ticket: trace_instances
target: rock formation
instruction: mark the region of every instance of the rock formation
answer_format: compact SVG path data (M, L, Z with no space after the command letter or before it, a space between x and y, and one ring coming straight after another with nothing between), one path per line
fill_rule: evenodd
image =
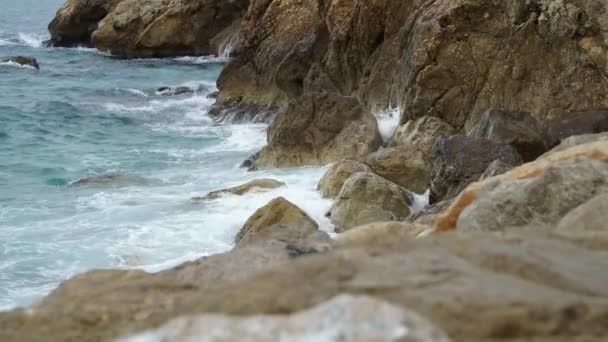
M366 165L360 162L349 160L343 160L333 164L321 179L318 185L318 189L325 198L335 198L339 193L345 181L357 172L372 172L372 170Z

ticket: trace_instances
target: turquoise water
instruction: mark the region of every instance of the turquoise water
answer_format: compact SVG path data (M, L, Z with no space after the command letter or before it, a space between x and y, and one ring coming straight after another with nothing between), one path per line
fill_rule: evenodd
M15 55L27 55L37 57L41 71L0 63L0 309L29 305L72 275L94 268L133 267L154 271L205 255L231 249L233 236L252 212L277 195L285 196L309 212L327 229L331 229L322 215L331 203L320 199L314 188L324 169L312 168L267 171L253 174L238 168L239 162L265 144L265 125L216 126L206 113L212 102L206 95L215 90L215 81L223 66L221 60L208 57L193 57L147 60L123 60L111 58L92 49L43 48L41 42L49 37L45 27L63 1L0 0L0 58ZM272 177L288 182L288 188L238 198L229 196L207 204L193 204L188 198L204 195L207 191L234 185L258 177ZM111 182L76 186L72 183L84 177L116 173L121 177ZM198 92L177 96L162 96L155 89L164 86L189 86Z

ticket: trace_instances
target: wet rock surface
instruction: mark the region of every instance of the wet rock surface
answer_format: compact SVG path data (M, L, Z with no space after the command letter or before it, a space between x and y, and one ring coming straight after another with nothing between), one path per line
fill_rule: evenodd
M275 189L286 186L286 184L282 182L271 179L256 179L241 185L231 188L213 191L209 193L203 197L196 197L191 199L194 201L207 201L214 200L220 198L224 195L230 194L234 195L241 196L248 193L257 192L261 192L270 190Z
M14 56L12 57L4 58L0 60L1 62L6 63L14 63L23 66L28 66L39 71L40 67L36 58L28 56Z
M317 187L323 197L330 198L335 198L339 193L347 179L357 172L372 172L372 170L366 165L360 162L352 160L343 160L333 164L324 175L319 182L318 187Z

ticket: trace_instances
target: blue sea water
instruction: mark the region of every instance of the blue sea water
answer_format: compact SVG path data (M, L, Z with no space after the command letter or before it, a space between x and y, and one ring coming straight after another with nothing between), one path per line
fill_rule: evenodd
M223 66L222 60L210 57L189 57L166 59L130 60L115 59L91 49L44 48L41 42L49 38L46 28L62 0L0 0L0 58L17 55L35 56L40 64L40 71L0 62L0 310L29 305L46 294L71 275L97 268L141 268L153 272L205 255L226 251L232 247L233 237L249 215L272 198L281 195L305 209L326 229L332 229L323 215L331 203L321 199L315 188L323 168L308 168L248 173L237 167L243 159L263 146L266 140L264 125L216 125L206 114L212 102L206 95L215 90L215 81ZM271 177L287 182L288 187L267 193L225 197L207 204L193 203L189 198L203 195L208 191L235 185L259 177ZM105 174L121 174L114 182L76 186L72 183L84 177ZM200 90L194 94L163 96L155 91L161 86L185 86Z

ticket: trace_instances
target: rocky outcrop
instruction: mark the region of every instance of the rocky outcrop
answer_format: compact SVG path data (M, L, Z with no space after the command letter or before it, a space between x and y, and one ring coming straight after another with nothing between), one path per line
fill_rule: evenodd
M345 181L357 172L373 172L366 164L352 160L343 160L333 164L324 175L319 182L317 189L318 189L324 198L335 198L339 193Z
M279 188L285 186L286 184L282 182L271 179L256 179L241 185L231 188L214 191L209 193L203 197L196 197L191 200L198 201L204 201L213 200L221 197L224 195L230 194L234 195L241 196L248 193L266 191Z
M399 106L403 123L426 116L438 116L457 129L469 129L489 107L508 108L513 111L526 111L539 119L562 117L573 111L608 107L608 81L606 77L608 24L605 19L607 6L604 0L532 1L498 1L486 0L432 1L418 0L396 1L332 1L258 0L253 2L243 20L243 45L240 55L223 72L219 80L220 98L237 99L242 102L286 105L289 100L306 93L323 91L358 97L366 108L374 112Z
M67 0L64 4L58 11L48 27L51 37L49 44L54 46L67 47L82 45L87 46L91 46L91 35L97 28L98 23L112 11L122 0Z
M440 118L429 116L425 116L418 119L409 121L397 129L391 141L390 146L392 147L405 146L414 146L423 152L430 161L433 146L440 136L450 136L456 134L456 130Z
M327 94L307 94L291 102L288 108L279 114L268 130L268 144L261 152L255 163L258 168L279 167L289 167L305 165L322 165L346 159L359 159L364 157L375 150L383 143L379 134L375 117L370 113L362 109L357 100L351 97L346 97Z
M366 158L365 163L377 174L396 184L414 192L421 193L428 189L431 171L431 167L430 162L425 154L413 145L400 145L399 147L393 148L385 148L371 154Z
M503 230L514 227L539 226L555 226L564 215L598 195L608 190L608 144L602 141L575 146L513 169L505 174L472 184L463 191L435 225L435 230L445 230L456 229L468 231L473 230Z
M547 135L542 124L528 113L524 112L510 112L498 109L488 109L468 133L469 137L480 139L487 139L499 143L508 144L514 147L520 155L524 162L529 162L534 160L545 152L550 148Z
M241 245L253 242L257 240L287 239L292 242L299 239L318 233L318 224L303 211L292 203L281 197L273 200L263 207L259 209L248 219L235 238L236 245Z
M447 335L427 320L414 312L395 305L368 297L343 295L309 309L289 315L241 317L214 315L206 315L176 319L160 328L128 338L122 339L118 342L149 342L206 340L211 336L221 336L221 341L271 341L279 338L289 341L335 340L354 341L373 341L377 340L392 341L402 339L413 342L449 342Z
M31 67L32 68L38 70L40 69L38 62L34 57L24 56L13 56L15 57L11 57L0 60L0 62L5 63L14 63L23 66Z
M490 164L497 159L509 165L521 165L521 157L514 148L509 145L497 143L486 139L480 139L463 136L453 136L449 137L440 137L433 148L432 161L431 190L431 203L453 198L468 185L479 180Z
M368 173L360 172L353 175L345 182L334 204L330 210L330 214L331 222L335 224L337 232L343 232L354 227L374 222L391 221L401 221L408 217L410 213L410 206L413 201L413 194L398 185L372 173Z

